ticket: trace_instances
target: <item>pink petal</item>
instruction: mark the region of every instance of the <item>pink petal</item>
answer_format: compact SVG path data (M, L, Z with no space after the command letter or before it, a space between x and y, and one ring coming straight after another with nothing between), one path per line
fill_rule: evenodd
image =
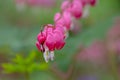
M95 6L97 1L98 0L90 0L90 2L91 6Z
M43 44L45 42L46 38L47 37L43 34L45 33L40 32L37 37L38 42L41 44Z
M55 22L60 19L61 15L60 13L56 13L54 17L54 20Z
M70 4L70 2L66 0L66 1L63 2L61 6L61 10L63 10L63 11L68 8L68 7Z
M46 47L47 46L50 51L53 51L55 48L55 40L53 34L52 33L48 35L46 40L45 43Z
M41 47L39 43L40 42L36 42L36 47L37 47L39 51L41 51Z
M77 1L73 1L73 4L71 6L71 12L76 19L77 17L77 19L81 17L82 15L82 10L83 6L82 3L76 0Z

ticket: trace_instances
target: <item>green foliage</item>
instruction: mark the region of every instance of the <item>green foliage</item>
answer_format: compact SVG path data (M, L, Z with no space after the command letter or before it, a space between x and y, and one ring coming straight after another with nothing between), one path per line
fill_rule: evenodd
M40 71L43 70L41 71L49 69L48 68L48 64L46 63L42 63L38 62L38 64L36 60L35 62L36 58L36 53L37 52L33 51L27 56L29 57L24 58L21 54L17 54L15 58L13 58L11 63L3 63L2 66L4 68L4 72L7 73L12 73L16 72L21 73L32 73L32 72L40 70Z

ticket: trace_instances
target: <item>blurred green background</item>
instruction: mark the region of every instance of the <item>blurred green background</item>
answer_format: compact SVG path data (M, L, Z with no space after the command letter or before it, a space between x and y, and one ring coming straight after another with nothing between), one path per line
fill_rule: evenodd
M76 60L74 56L78 53L80 53L81 47L82 46L87 47L97 40L105 40L109 29L113 26L115 18L117 18L120 14L120 0L99 0L99 3L94 7L90 7L90 13L88 17L84 19L80 19L79 22L82 25L79 32L76 34L70 32L69 38L67 39L65 47L61 50L59 51L55 51L55 60L51 62L48 63L48 64L44 62L42 55L42 53L38 52L38 51L35 45L36 39L36 35L40 32L41 26L42 26L49 23L53 25L53 18L55 13L60 11L60 6L62 2L61 0L56 0L54 5L50 6L45 5L47 6L32 7L27 5L24 9L19 10L16 5L14 1L15 0L0 0L0 62L1 66L0 71L0 80L24 80L24 70L22 73L16 72L18 73L14 72L9 74L5 74L4 72L4 68L2 66L3 63L13 63L11 60L17 55L19 54L23 56L23 58L20 62L23 60L23 63L33 50L36 55L37 56L33 58L36 60L32 62L29 64L35 63L39 64L44 67L34 71L29 74L30 80L118 80L117 75L120 75L119 73L116 73L116 66L114 66L114 60L108 61L113 64L112 68L107 67L99 66L98 64L94 64L85 62L77 61ZM80 77L87 77L90 79L83 79ZM70 74L67 78L67 72L69 75L72 69L71 76ZM28 64L26 69L29 67ZM22 65L26 65L26 64L22 64ZM71 65L73 68L71 69Z

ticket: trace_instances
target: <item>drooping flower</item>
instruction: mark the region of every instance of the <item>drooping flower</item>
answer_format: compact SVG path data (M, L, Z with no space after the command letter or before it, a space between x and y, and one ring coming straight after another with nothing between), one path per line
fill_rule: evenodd
M61 6L61 10L64 11L69 8L70 4L71 6L70 1L67 0L63 2Z
M97 0L90 0L90 4L91 6L95 6L97 2Z
M83 8L82 3L77 0L74 0L71 5L69 11L70 9L71 14L76 18L78 19L79 18L82 16L82 10Z
M52 61L54 58L54 50L59 50L63 48L65 44L65 40L64 42L65 38L64 39L65 36L62 30L63 29L61 29L57 27L52 26L54 25L49 24L47 25L46 25L43 31L39 33L37 39L38 41L36 43L37 48L41 51L42 51L46 62L48 62L50 58Z
M37 39L36 45L39 50L42 51L46 62L50 61L48 60L53 60L54 58L54 52L55 50L59 50L63 48L65 44L65 40L68 36L68 32L71 28L73 25L73 19L78 19L82 17L83 12L83 8L88 4L94 5L95 2L92 0L74 0L68 1L70 0L66 0L62 3L61 8L61 12L56 13L54 17L54 25L49 24L44 27L43 31L42 31L38 34Z
M62 13L64 14L57 13L54 18L55 24L56 25L61 25L67 29L68 31L70 29L71 23L72 18L70 13L66 11L64 12Z
M82 16L82 12L83 6L82 2L78 0L74 0L71 2L70 2L66 0L67 1L64 1L61 7L61 10L65 12L66 11L70 12L70 14L74 17L78 19L79 18Z

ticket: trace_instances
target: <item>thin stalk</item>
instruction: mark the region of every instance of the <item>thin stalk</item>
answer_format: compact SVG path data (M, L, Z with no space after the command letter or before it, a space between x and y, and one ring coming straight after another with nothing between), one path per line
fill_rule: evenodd
M25 75L25 80L30 80L30 77L28 72L26 72Z
M115 55L111 50L109 57L111 68L113 76L115 80L119 80L119 77L117 68L117 64Z

